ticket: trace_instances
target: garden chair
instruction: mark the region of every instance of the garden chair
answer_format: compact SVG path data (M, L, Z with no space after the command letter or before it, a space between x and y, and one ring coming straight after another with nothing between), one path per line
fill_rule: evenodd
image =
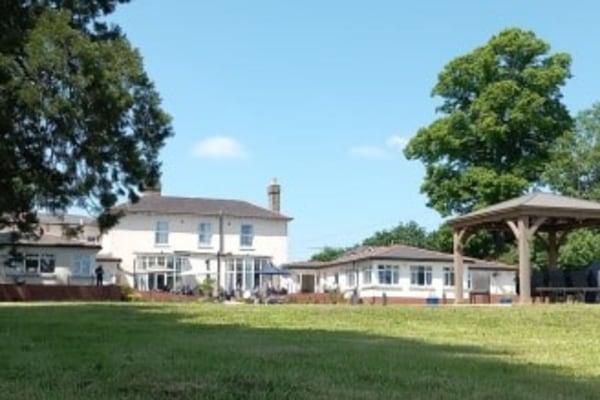
M565 274L563 270L553 270L548 272L548 286L556 289L551 292L551 301L566 301L566 290L567 284Z
M470 303L476 303L477 296L482 296L487 303L491 303L490 282L490 276L489 272L485 271L471 271L471 289L469 293L469 299Z

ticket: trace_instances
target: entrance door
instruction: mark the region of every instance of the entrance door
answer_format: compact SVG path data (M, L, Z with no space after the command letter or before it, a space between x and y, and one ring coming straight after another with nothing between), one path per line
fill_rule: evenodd
M168 276L169 274L165 272L161 272L157 273L148 273L148 290L167 290L167 285L169 282L169 277L172 284L172 276Z
M306 274L302 274L301 277L301 292L304 293L314 293L315 291L315 276L311 274L310 275Z

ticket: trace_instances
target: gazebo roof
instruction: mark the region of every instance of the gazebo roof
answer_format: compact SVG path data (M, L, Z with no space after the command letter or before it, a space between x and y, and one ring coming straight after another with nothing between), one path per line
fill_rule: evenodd
M533 217L545 217L549 219L545 226L566 227L581 226L586 223L592 225L600 225L600 204L595 202L564 196L548 193L539 192L529 194L493 205L446 221L449 225L456 228L486 225L491 226L511 218L526 216Z

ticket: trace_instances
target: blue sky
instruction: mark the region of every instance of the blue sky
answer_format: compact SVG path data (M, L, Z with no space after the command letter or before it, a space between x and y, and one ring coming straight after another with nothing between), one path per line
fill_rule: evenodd
M397 1L308 0L298 1L226 0L212 1L179 0L175 2L135 0L119 7L111 19L120 24L134 46L140 48L147 70L162 95L164 108L172 115L175 137L170 139L160 155L163 163L163 194L243 199L266 207L266 186L275 176L282 186L282 210L294 218L290 226L290 260L305 259L325 245L349 246L377 231L412 219L431 230L443 221L435 211L427 208L419 189L423 176L422 163L403 159L401 147L421 127L433 122L439 100L429 96L438 74L447 62L485 43L491 36L508 27L528 28L552 45L552 51L565 51L573 55L572 78L563 90L565 103L573 113L592 105L600 96L599 2L583 1L573 3L541 1L423 1L408 3Z

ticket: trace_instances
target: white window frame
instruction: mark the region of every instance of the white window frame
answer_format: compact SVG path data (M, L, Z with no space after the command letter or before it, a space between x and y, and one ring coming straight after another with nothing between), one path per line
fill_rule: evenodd
M54 254L48 253L44 253L40 255L40 262L39 266L40 268L39 273L42 274L54 274L56 270L56 259ZM43 271L44 263L48 263L51 265L50 269L52 270L48 271Z
M23 253L18 253L16 257L12 257L9 253L3 257L3 263L6 267L6 272L10 274L23 274L25 271L25 257Z
M400 274L399 267L398 265L386 264L377 264L376 271L377 281L379 285L385 285L387 286L398 285L400 280L399 278ZM387 279L383 281L381 280L382 275L389 276L389 283Z
M356 285L356 277L357 273L354 269L350 269L348 270L347 271L347 286L350 287L355 287Z
M154 241L155 245L164 246L169 244L169 221L164 220L156 221L155 230L155 239Z
M39 254L33 253L26 253L24 259L24 263L25 273L28 274L39 274L40 268L40 259ZM33 269L31 267L27 265L32 261L34 261L36 265Z
M443 283L444 287L454 287L455 285L455 280L456 278L453 267L443 267Z
M410 282L411 286L416 287L432 287L432 266L414 265L410 267ZM418 278L421 272L422 270L423 276L423 283L420 283Z
M12 266L8 267L7 271L15 273L31 275L47 275L54 274L56 270L56 259L54 254L50 253L24 253L26 254L20 254L18 261L14 259L10 262ZM49 268L49 270L44 270L43 265ZM28 262L31 266L28 267ZM47 266L43 264L48 263ZM9 255L8 259L10 259Z
M83 254L75 254L73 257L72 267L71 268L71 272L73 276L82 277L88 277L92 275L93 269L93 263L91 255Z
M240 247L243 248L250 248L253 246L254 240L254 228L253 224L249 223L242 223L240 227ZM250 232L248 233L249 232L244 233L244 228L249 228Z
M198 225L198 245L202 247L210 247L212 243L212 224L209 222L200 222Z
M371 285L373 280L372 275L372 266L369 266L362 270L362 283L365 285Z
M472 275L471 270L468 270L467 275L467 288L469 291L472 287Z

